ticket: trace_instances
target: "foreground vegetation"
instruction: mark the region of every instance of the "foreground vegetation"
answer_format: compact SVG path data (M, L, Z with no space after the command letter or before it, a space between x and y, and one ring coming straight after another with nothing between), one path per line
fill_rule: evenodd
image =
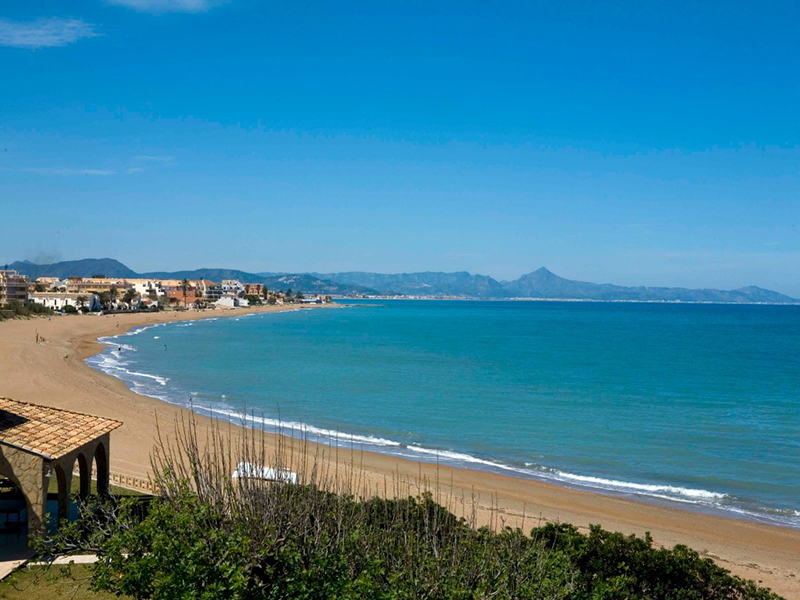
M193 427L187 427L173 446L162 445L154 460L162 496L147 504L136 498L86 506L81 520L68 526L50 543L52 551L94 551L101 557L91 576L91 589L139 598L268 599L468 599L475 598L723 600L776 599L769 591L735 577L711 561L680 545L670 549L653 547L651 539L613 533L594 527L586 535L570 525L549 524L526 533L518 529L489 530L452 514L428 493L393 500L350 493L352 482L340 487L316 463L298 484L268 482L258 479L230 479L231 470L241 461L267 465L263 451L245 444L233 452L230 441L217 436L204 446L198 443ZM289 464L285 457L273 456L271 464Z
M40 315L52 315L54 311L39 304L34 303L24 304L18 301L13 301L0 306L0 321L10 318L22 318Z

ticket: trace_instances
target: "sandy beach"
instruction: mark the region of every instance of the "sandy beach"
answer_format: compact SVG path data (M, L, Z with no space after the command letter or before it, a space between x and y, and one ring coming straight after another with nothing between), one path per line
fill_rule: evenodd
M382 489L386 481L396 480L437 482L438 491L446 497L476 499L479 507L478 521L485 523L494 517L503 525L531 527L543 520L566 521L583 528L595 523L612 530L641 535L649 531L657 543L669 546L685 543L740 576L759 582L787 598L800 598L800 531L700 513L623 498L569 489L545 483L481 472L413 462L379 454L339 449L340 464L357 463L375 489ZM121 381L96 371L84 363L85 358L104 349L96 338L123 333L133 327L156 323L292 309L297 307L263 307L221 311L93 316L64 316L45 318L0 322L0 396L114 418L125 424L112 435L111 468L113 472L147 478L156 432L156 414L162 429L171 430L173 420L185 410L132 392ZM211 420L199 416L200 427L210 426ZM46 340L41 344L35 343L37 334ZM298 440L288 440L289 444L301 445ZM326 310L319 307L310 307L304 310Z

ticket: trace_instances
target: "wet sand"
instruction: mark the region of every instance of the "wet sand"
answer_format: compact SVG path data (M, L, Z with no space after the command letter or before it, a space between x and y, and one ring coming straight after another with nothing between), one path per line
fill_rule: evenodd
M320 448L291 439L283 440L297 452L330 457L341 471L356 466L366 485L378 492L392 493L399 481L406 482L402 492L427 481L458 514L461 503L477 505L477 522L529 528L547 520L569 522L583 528L596 523L607 529L641 535L649 531L657 543L667 546L685 543L740 576L757 581L789 599L800 598L800 531L644 502L617 496L592 493L525 479L411 461L357 450ZM0 322L0 396L114 418L125 423L111 437L111 471L146 478L150 470L150 456L157 433L157 419L163 431L171 431L174 419L187 416L186 410L131 392L121 381L92 369L83 360L105 348L96 338L119 334L137 326L183 320L285 310L297 307L262 307L250 309L174 312L151 314L62 316ZM210 419L197 417L200 429L214 425ZM45 338L45 343L36 344L36 333ZM328 307L308 307L303 310L328 310Z

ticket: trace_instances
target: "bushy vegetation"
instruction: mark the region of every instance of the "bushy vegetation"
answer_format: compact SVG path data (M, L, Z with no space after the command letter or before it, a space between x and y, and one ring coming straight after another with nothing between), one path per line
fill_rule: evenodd
M39 315L52 315L53 311L49 308L43 306L43 305L35 303L24 304L18 301L12 301L4 305L0 311L0 321L4 318L27 317Z
M431 599L516 598L596 600L628 599L701 600L770 600L778 597L736 577L686 547L654 548L651 539L612 533L595 527L586 535L570 525L549 524L526 533L518 529L491 530L455 516L428 493L395 499L355 495L333 484L317 463L295 484L229 477L237 461L263 460L254 446L245 444L233 451L231 441L217 436L204 445L198 444L195 429L188 427L173 446L161 445L154 459L161 496L147 505L136 499L84 506L82 520L65 527L51 543L53 550L93 550L101 556L90 585L95 589L138 598L269 599ZM272 456L272 464L289 464L292 457Z

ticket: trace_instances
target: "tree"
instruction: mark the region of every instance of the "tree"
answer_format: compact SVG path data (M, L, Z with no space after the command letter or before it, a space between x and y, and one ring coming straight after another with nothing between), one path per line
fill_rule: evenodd
M106 276L103 274L96 274L91 276L91 278L96 279L104 279Z
M101 291L98 295L102 308L109 308L110 304L110 291Z
M122 299L126 303L133 307L133 303L138 295L136 291L129 289L125 293Z
M188 306L187 305L187 292L189 285L188 279L184 279L181 283L181 287L183 294L184 303L184 307Z
M110 290L109 291L109 308L119 296L119 293L116 287L117 286L112 286Z
M85 295L78 295L76 299L76 304L77 302L79 308L82 309L84 308L88 299Z
M34 286L34 291L37 292L44 292L45 290L44 285L41 283L37 282Z

